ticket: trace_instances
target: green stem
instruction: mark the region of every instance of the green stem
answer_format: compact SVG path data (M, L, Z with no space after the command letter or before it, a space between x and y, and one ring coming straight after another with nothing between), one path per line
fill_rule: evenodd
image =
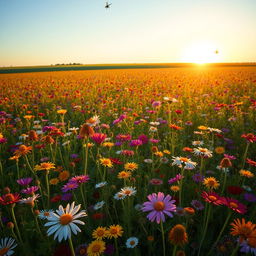
M179 198L180 206L182 206L182 192L183 178L182 178L180 182ZM183 177L184 170L184 166L181 171L181 176Z
M49 172L47 171L46 171L46 177L45 175L46 180L47 194L47 206L49 210L50 197L50 193L49 180L48 176Z
M177 246L176 244L173 249L173 251L172 256L176 256L176 252Z
M224 180L221 193L223 193L226 185L227 176L227 172L225 170L224 176Z
M204 167L204 160L203 162L204 158L202 157L201 157L200 170L200 175L202 175L203 165Z
M71 236L68 240L70 249L71 251L72 256L75 256L75 253L72 241Z
M116 237L114 240L115 242L116 256L119 256L118 246Z
M244 169L246 159L249 147L250 143L251 142L247 142L246 148L245 151L243 158L243 162L241 170L242 169Z
M14 211L14 206L11 206L11 213L12 217L15 227L18 237L21 243L23 244L23 241L20 234L19 227L18 227Z
M167 255L165 253L165 239L164 234L163 223L161 219L160 224L162 236L162 240L163 250L163 256Z
M237 243L237 245L233 251L231 255L232 256L238 255L236 254L239 248L239 243Z
M84 173L85 176L87 173L88 159L88 149L89 149L88 145L89 137L87 137L86 142L85 157Z

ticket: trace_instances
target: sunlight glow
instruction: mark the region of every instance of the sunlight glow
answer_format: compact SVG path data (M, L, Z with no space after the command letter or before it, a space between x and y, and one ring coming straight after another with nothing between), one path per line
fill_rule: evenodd
M206 41L202 41L204 42L196 42L192 44L185 48L183 54L182 58L182 62L186 62L199 64L212 63L220 62L221 60L221 54L218 48L214 43Z

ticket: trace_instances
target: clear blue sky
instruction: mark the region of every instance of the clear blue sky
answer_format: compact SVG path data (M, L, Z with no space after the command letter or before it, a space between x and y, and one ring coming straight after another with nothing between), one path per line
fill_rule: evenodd
M223 62L246 61L256 61L256 0L109 0L112 4L111 9L104 9L105 1L101 0L0 0L0 66L19 65L34 65L77 62L88 64L97 63L131 63L148 62L219 61ZM219 50L219 55L214 55L213 50Z

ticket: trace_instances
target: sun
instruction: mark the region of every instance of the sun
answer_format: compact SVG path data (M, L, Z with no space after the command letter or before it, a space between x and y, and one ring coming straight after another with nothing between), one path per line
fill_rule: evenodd
M199 64L212 63L216 63L221 61L221 55L218 46L211 42L203 41L199 42L196 42L186 47L185 48L183 52L182 59L183 62L186 62Z

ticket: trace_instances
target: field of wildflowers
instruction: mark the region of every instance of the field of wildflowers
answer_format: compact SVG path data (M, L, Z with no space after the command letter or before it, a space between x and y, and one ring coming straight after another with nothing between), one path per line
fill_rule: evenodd
M192 255L202 256L221 255L256 255L256 191L255 187L256 149L256 68L250 67L228 68L196 68L53 72L0 75L0 187L0 255L43 256L86 255L90 256L111 255L153 255L173 256Z

